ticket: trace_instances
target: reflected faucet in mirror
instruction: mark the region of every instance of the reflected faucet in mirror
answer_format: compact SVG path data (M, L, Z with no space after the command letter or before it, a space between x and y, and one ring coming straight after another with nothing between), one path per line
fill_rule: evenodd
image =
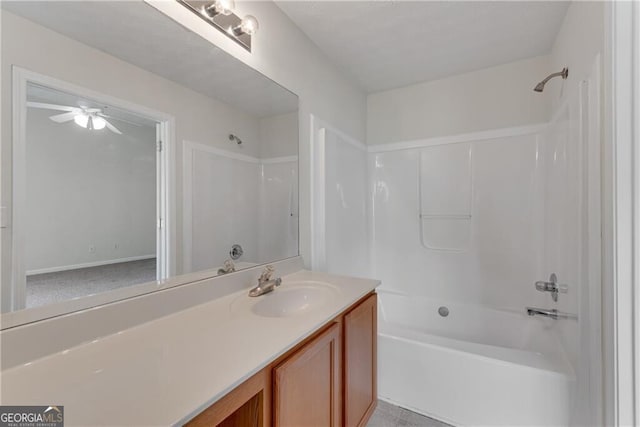
M231 273L236 271L235 265L232 260L228 259L224 261L223 267L218 269L217 273L220 275Z

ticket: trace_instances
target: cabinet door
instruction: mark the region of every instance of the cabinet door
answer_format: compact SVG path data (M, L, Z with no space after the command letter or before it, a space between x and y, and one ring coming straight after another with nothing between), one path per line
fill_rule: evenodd
M344 319L345 349L345 425L350 427L361 426L365 425L377 403L377 388L376 384L377 374L377 295L374 294L367 299L347 314Z
M337 427L341 425L342 402L341 397L341 380L342 374L341 355L341 326L335 322L331 327L306 345L285 361L274 370L274 426L279 427Z
M209 427L213 426L224 427L242 426L247 427L271 427L271 370L263 369L240 385L187 423L185 427Z

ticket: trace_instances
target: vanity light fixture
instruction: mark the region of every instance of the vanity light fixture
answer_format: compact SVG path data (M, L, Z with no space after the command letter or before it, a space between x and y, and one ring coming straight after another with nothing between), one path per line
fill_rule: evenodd
M246 15L242 20L240 25L233 29L233 33L237 36L244 34L246 34L250 36L254 35L257 31L259 26L257 19L251 15Z
M251 46L252 36L255 35L259 27L258 21L253 15L247 15L243 18L241 18L233 12L235 5L235 0L217 0L213 1L191 0L176 0L180 3L206 21L211 25L251 52Z
M231 15L235 6L234 0L217 0L212 4L203 8L204 11L209 18L212 18L217 15L220 14L227 16Z

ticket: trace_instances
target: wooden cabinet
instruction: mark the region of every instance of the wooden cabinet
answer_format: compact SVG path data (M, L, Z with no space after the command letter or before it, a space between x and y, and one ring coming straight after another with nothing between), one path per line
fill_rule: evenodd
M270 371L266 369L257 373L190 421L186 425L190 427L211 427L215 426L222 427L262 427L271 425L271 411L272 407L271 378Z
M319 332L304 341L232 391L189 422L188 426L249 427L364 427L374 410L377 402L376 378L377 366L377 297L373 292L320 328Z
M376 385L377 369L377 299L375 293L344 316L344 403L345 425L350 427L363 426L375 408L377 401L377 389Z
M288 359L274 369L274 426L279 427L319 426L336 427L341 426L342 405L341 380L342 374L341 329L339 323L334 323L327 330L307 344Z

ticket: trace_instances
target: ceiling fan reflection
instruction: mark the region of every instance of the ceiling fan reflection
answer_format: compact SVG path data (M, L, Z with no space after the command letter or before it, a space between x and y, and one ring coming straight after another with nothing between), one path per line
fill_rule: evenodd
M66 112L48 117L53 121L57 123L64 123L73 120L79 126L91 130L100 130L106 128L112 132L120 135L122 132L106 119L107 117L100 108L90 108L81 106L77 107L37 102L27 102L28 107L61 111Z

